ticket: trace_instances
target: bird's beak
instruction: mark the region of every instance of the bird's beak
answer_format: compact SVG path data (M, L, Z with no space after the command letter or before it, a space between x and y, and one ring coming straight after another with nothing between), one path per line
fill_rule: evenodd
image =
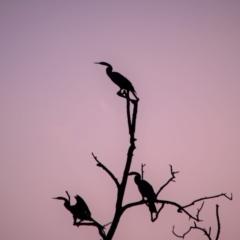
M94 64L101 64L98 62L94 62Z

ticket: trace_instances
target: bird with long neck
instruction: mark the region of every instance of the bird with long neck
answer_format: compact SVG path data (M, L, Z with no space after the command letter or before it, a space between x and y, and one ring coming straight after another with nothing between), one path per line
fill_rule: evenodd
M155 205L156 195L154 191L152 186L146 181L141 179L141 175L137 172L131 172L127 175L135 175L134 180L136 184L138 187L139 191L142 196L143 200L147 199L148 203L149 211L150 211L152 215L152 213L157 213L157 210Z
M66 193L68 197L68 199L67 199L63 197L57 197L52 199L54 199L63 200L65 208L71 212L74 220L73 225L78 225L77 220L78 218L80 221L80 222L84 220L88 220L92 221L93 220L91 217L91 213L87 205L83 199L80 196L76 195L75 197L76 201L77 201L75 205L71 205L70 200L70 196L66 190Z
M113 72L113 68L112 67L109 63L103 62L95 62L95 64L99 64L102 65L107 66L106 71L106 72L108 76L114 83L120 87L120 90L116 93L120 96L122 96L122 90L126 90L128 92L132 92L136 99L138 99L136 92L132 84L129 80L119 73L117 72Z

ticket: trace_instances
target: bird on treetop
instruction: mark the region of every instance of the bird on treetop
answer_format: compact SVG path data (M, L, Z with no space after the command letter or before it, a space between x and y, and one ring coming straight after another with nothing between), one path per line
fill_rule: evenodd
M142 196L143 200L145 200L145 197L148 201L148 203L149 211L152 213L157 213L157 211L154 201L155 203L156 198L156 194L155 194L152 186L146 181L141 179L141 177L139 173L137 172L131 172L127 175L135 175L134 180L136 184L138 187L139 191Z
M136 97L136 92L132 84L129 80L119 73L118 72L114 72L112 71L113 69L111 65L105 62L95 62L95 64L99 64L102 65L107 66L106 71L106 72L108 76L114 83L120 87L120 90L116 93L120 96L123 96L122 90L126 90L128 92L132 92L136 99L138 99L137 95Z

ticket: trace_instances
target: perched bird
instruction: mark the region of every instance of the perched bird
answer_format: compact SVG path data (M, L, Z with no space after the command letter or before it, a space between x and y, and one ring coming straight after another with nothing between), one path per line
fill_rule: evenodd
M155 212L156 214L157 212L157 210L154 201L155 203L156 198L156 194L154 192L153 188L147 181L143 180L141 180L141 177L139 173L137 172L130 172L129 175L135 175L134 180L136 184L138 187L140 193L141 193L143 200L145 200L145 197L148 201L148 204L149 210L151 213L151 214Z
M128 92L132 92L133 95L138 99L137 95L136 97L136 92L132 84L129 80L119 73L118 72L114 72L112 71L113 69L111 65L105 62L95 62L95 64L99 64L102 65L107 66L106 71L106 72L108 76L114 83L120 87L120 90L116 93L121 96L122 96L122 90L126 90Z
M78 195L75 196L76 201L76 205L75 205L79 210L79 212L81 208L83 210L85 219L83 220L91 220L91 213L87 205L83 199Z
M91 213L87 205L83 199L80 196L76 195L75 197L76 201L77 201L75 205L71 205L70 200L70 196L66 190L66 194L68 195L68 199L67 199L63 197L57 197L52 199L54 199L63 200L65 208L71 212L74 220L73 225L77 225L77 219L80 219L80 222L84 220L88 220L92 221L91 214Z

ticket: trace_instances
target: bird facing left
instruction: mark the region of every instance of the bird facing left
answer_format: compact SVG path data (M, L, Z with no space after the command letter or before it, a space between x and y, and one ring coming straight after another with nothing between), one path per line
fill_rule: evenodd
M112 67L109 63L103 62L95 62L95 64L99 64L105 66L107 66L106 71L106 72L108 76L114 83L120 87L120 90L116 93L120 96L124 96L124 90L128 92L127 93L131 92L135 97L137 100L138 98L136 92L131 82L125 77L119 73L117 72L113 72L113 68Z
M52 199L62 200L64 201L64 205L67 210L68 210L72 213L73 217L74 220L73 225L78 225L79 223L85 220L89 220L92 221L91 214L91 213L87 205L83 199L78 195L75 196L76 201L77 201L75 205L71 205L70 200L70 196L66 190L66 193L68 197L68 199L67 199L63 197L57 197ZM80 221L80 222L77 222L77 219L81 220Z

